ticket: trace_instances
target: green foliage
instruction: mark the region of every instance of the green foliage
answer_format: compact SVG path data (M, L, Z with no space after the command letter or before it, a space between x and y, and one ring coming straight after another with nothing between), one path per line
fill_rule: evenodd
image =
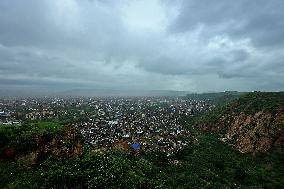
M142 158L134 159L129 156L128 152L120 151L110 151L102 153L91 153L90 149L86 149L84 155L79 157L66 157L50 155L46 155L40 158L40 160L37 164L30 167L18 160L7 160L1 159L0 166L0 188L147 188L162 188L164 181L161 174L158 174L158 169L152 163L147 160ZM4 154L5 149L12 147L17 154L35 150L37 145L33 135L50 136L60 135L64 128L56 123L42 122L19 125L1 126L0 132L1 140L1 154L0 158L5 157ZM73 145L72 141L78 141L74 137L71 141L66 140L65 145Z
M61 131L63 127L59 123L51 122L32 122L28 123L28 122L21 125L0 125L0 133L5 135L11 138L17 135L22 134L29 133L34 134L51 133L55 134Z
M100 152L92 153L88 150L82 157L73 157L71 158L50 156L38 164L30 168L23 167L19 162L5 161L0 161L0 175L1 177L0 188L248 188L280 188L284 185L283 181L284 164L282 156L274 152L268 155L259 154L255 157L250 155L242 154L219 141L215 135L210 134L200 133L190 145L174 157L180 162L176 165L172 164L163 164L150 160L147 154L138 158L130 157L127 151L121 151L113 150L105 152ZM157 153L156 158L165 157Z
M240 98L235 101L230 106L231 111L238 112L244 112L248 114L252 114L260 111L267 112L275 113L277 111L281 109L283 110L284 108L284 92L252 92L254 93L249 93Z
M164 188L164 181L163 174L159 174L159 170L150 162L142 158L134 159L129 158L127 152L119 151L110 151L103 154L98 153L92 154L86 154L85 156L74 158L59 158L51 156L44 161L39 165L30 169L17 173L21 168L19 165L9 164L9 167L2 170L0 174L4 176L1 187L22 188L38 188L36 187L45 188ZM8 175L12 175L12 177L5 177L6 173Z
M284 162L281 154L277 153L273 153L268 155L262 155L260 154L255 157L248 154L242 154L218 140L216 136L212 134L199 132L196 136L196 140L188 147L179 153L178 159L180 163L177 165L167 166L164 170L168 177L167 184L176 188L248 188L246 187L255 188L281 188L284 183L283 176Z
M50 133L55 134L61 131L62 131L63 126L59 124L54 122L38 122L34 124L32 124L30 125L31 129L31 132L36 133Z

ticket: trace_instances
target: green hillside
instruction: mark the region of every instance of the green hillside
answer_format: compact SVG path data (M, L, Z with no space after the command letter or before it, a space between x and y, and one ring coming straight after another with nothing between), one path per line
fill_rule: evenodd
M190 120L186 120L188 128L194 135L191 147L187 148L180 157L181 161L181 165L168 168L168 172L170 176L173 185L182 188L198 188L202 187L215 188L282 188L284 185L284 153L283 148L284 140L284 93L264 93L256 92L243 95L227 104L218 106L211 111L194 117ZM232 139L224 142L221 139L234 130L234 126L238 129ZM254 147L251 151L237 142L238 138L241 141L250 141L246 145ZM257 148L259 144L267 144L266 148ZM244 137L255 137L250 140ZM247 153L241 153L238 151L244 151ZM247 118L251 118L250 123ZM215 97L208 97L213 99Z

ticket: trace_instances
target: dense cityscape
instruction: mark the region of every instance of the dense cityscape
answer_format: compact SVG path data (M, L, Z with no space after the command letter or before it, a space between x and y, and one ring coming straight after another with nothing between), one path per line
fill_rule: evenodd
M191 116L197 113L210 110L213 106L205 101L190 100L180 97L122 97L88 98L49 98L36 98L20 99L12 98L0 100L0 113L1 119L0 124L20 124L26 121L56 121L66 125L78 128L81 133L84 137L87 144L96 149L113 148L119 148L128 149L132 143L138 143L144 150L168 152L169 154L181 149L187 145L187 141L181 140L191 135L189 131L185 130L182 122L182 118Z

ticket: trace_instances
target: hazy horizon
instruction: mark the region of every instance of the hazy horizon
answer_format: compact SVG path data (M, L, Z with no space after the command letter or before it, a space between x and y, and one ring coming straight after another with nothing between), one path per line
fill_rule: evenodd
M241 0L237 1L229 0L220 0L216 1L208 0L199 1L189 0L140 0L135 1L121 0L117 1L85 0L25 0L0 0L0 92L18 91L31 93L40 92L54 93L59 91L78 90L163 91L211 92L226 91L284 91L284 0Z

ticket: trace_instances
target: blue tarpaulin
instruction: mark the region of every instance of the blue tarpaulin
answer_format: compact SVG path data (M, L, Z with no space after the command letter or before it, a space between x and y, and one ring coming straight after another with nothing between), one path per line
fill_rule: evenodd
M139 143L135 143L130 146L134 149L140 149L141 145Z

